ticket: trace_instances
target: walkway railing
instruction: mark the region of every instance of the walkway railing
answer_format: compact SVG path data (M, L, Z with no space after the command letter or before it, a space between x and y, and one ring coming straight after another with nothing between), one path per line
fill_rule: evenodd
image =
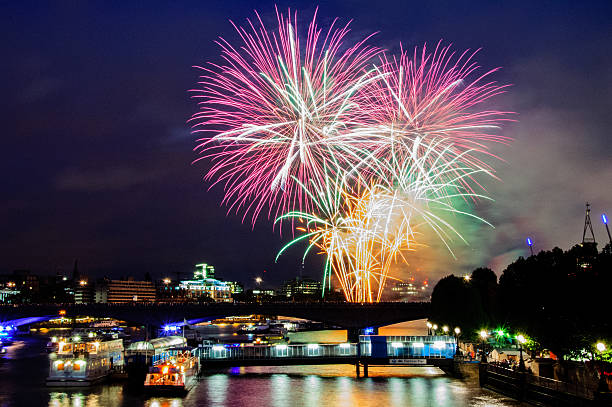
M224 344L204 345L199 348L200 356L203 360L237 360L250 359L341 358L353 359L357 358L399 358L422 359L435 359L439 358L452 359L455 352L455 343L453 337L445 336L360 336L360 343L318 344L286 344L264 345L240 344Z
M495 373L518 380L520 380L522 375L524 375L525 383L535 386L546 388L555 391L569 394L584 398L593 399L595 394L595 389L581 384L571 383L561 381L531 374L526 372L522 373L506 368L489 364L487 367L487 371Z
M354 359L357 355L357 344L353 343L343 343L339 344L316 344L294 345L276 344L278 345L258 345L236 346L232 344L227 344L205 345L200 348L200 357L203 359L215 360L226 359L234 360L255 359L274 359L309 358L326 357Z

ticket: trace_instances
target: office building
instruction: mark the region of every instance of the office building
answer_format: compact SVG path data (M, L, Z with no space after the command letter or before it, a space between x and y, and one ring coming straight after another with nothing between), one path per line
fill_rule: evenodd
M96 283L94 299L95 303L121 303L144 302L151 302L155 301L155 287L152 281L136 281L132 279L124 280L117 280L103 279Z

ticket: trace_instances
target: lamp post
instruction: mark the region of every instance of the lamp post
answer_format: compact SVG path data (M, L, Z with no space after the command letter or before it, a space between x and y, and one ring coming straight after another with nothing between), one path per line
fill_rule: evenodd
M519 343L520 360L519 361L519 371L524 373L525 369L525 365L523 357L522 348L523 344L526 342L526 338L521 334L518 334L516 338Z
M526 240L528 247L529 245L531 256L535 255L534 254L533 249L533 241L529 236Z
M438 325L437 324L433 324L432 329L432 335L436 335L436 332L438 328Z
M487 331L483 330L480 331L480 335L482 342L481 359L481 363L487 363L486 353L485 348L485 342L488 335Z
M446 325L442 327L442 329L446 336L447 333L448 334L449 329L448 326L446 326Z
M606 393L610 391L604 374L603 357L603 353L606 349L605 343L599 342L596 344L596 348L599 353L600 363L600 372L598 386L597 392L601 393Z
M427 322L428 334L429 335L431 335L431 331L432 327L433 326L431 322Z
M459 346L458 342L459 336L461 332L460 328L459 327L455 327L454 331L455 335L456 345L456 354L459 353Z

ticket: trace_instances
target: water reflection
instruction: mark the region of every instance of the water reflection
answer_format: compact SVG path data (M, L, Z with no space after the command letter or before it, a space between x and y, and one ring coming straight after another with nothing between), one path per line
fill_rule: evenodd
M406 384L401 379L397 378L389 378L389 389L391 393L391 404L394 405L401 406L406 404L405 397Z
M374 377L357 379L346 374L353 371L352 365L340 369L336 366L295 366L288 372L280 372L278 367L257 368L257 373L252 371L256 368L227 369L234 374L220 373L204 376L197 387L184 398L146 397L139 392L128 392L120 385L99 386L88 391L50 392L48 406L53 407L91 407L113 405L159 407L228 406L241 406L262 405L275 407L298 406L317 407L323 405L331 405L343 407L382 405L422 407L431 406L453 406L476 405L515 406L519 403L449 377L413 375L401 368L388 371L383 368L376 368ZM312 368L318 368L320 374L312 374ZM399 373L401 377L392 377Z
M322 405L320 400L323 389L322 377L311 375L304 378L305 386L310 390L304 396L304 400L307 405L316 406Z
M183 406L182 399L178 398L171 399L167 398L154 398L146 401L144 405L147 407L181 407Z
M139 392L126 392L122 386L112 385L84 391L49 392L49 407L92 407L113 405L159 407L232 406L245 406L260 405L276 407L296 406L315 407L323 405L332 405L341 407L386 405L419 407L436 406L519 406L518 402L476 387L471 387L460 381L443 376L431 377L416 376L394 377L377 376L365 379L343 376L322 376L293 372L289 374L277 372L274 368L267 368L268 372L254 373L246 371L238 375L216 374L203 377L199 385L184 398L145 397ZM331 367L321 367L324 372Z
M291 379L287 375L283 374L276 374L271 377L270 383L272 394L273 406L285 407L291 404L291 399L294 397L302 398L304 394L295 394L295 390L291 387Z
M93 407L109 405L121 405L124 398L122 385L108 385L106 386L96 386L92 388L78 389L59 391L49 391L49 407Z

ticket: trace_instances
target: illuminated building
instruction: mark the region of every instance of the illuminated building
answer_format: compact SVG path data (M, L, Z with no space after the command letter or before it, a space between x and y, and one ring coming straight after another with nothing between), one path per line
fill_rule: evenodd
M228 281L226 282L225 283L230 287L230 291L233 293L231 294L239 294L244 292L244 288L242 284L238 282Z
M253 298L255 301L259 301L268 300L274 298L276 292L272 289L253 289L248 292L249 296Z
M428 287L429 287L427 279L420 285L416 282L414 278L410 278L408 281L395 283L390 289L390 299L394 301L410 302L415 301L427 301L429 296Z
M237 282L224 281L220 279L216 279L214 266L206 263L196 264L193 280L188 280L180 281L176 288L182 297L182 301L192 301L211 300L217 302L233 302L232 295L242 293L243 291L243 285ZM167 284L171 286L171 282Z
M322 282L309 278L295 278L290 280L285 281L281 289L280 290L280 294L287 297L300 296L320 296L322 288Z
M35 275L31 274L29 270L15 270L12 275L12 279L15 284L15 288L21 291L21 293L27 292L27 291L35 293L39 291L39 277Z
M217 302L232 302L232 288L228 283L218 280L210 278L204 278L202 279L181 281L179 285L180 289L186 290L186 297L192 300L206 299L207 298Z
M206 263L202 263L200 264L196 264L195 269L196 267L194 274L194 280L207 279L214 279L215 277L215 271L214 266L210 265Z
M10 303L11 297L19 294L19 291L15 289L10 285L7 283L4 288L0 288L0 303Z
M75 282L74 293L74 302L77 304L83 304L92 303L94 299L94 289L93 285L88 283L88 281L83 279L78 282Z
M96 303L120 303L143 302L151 302L155 301L155 287L153 283L149 281L136 281L132 279L124 280L115 280L105 279L96 283L94 299Z

